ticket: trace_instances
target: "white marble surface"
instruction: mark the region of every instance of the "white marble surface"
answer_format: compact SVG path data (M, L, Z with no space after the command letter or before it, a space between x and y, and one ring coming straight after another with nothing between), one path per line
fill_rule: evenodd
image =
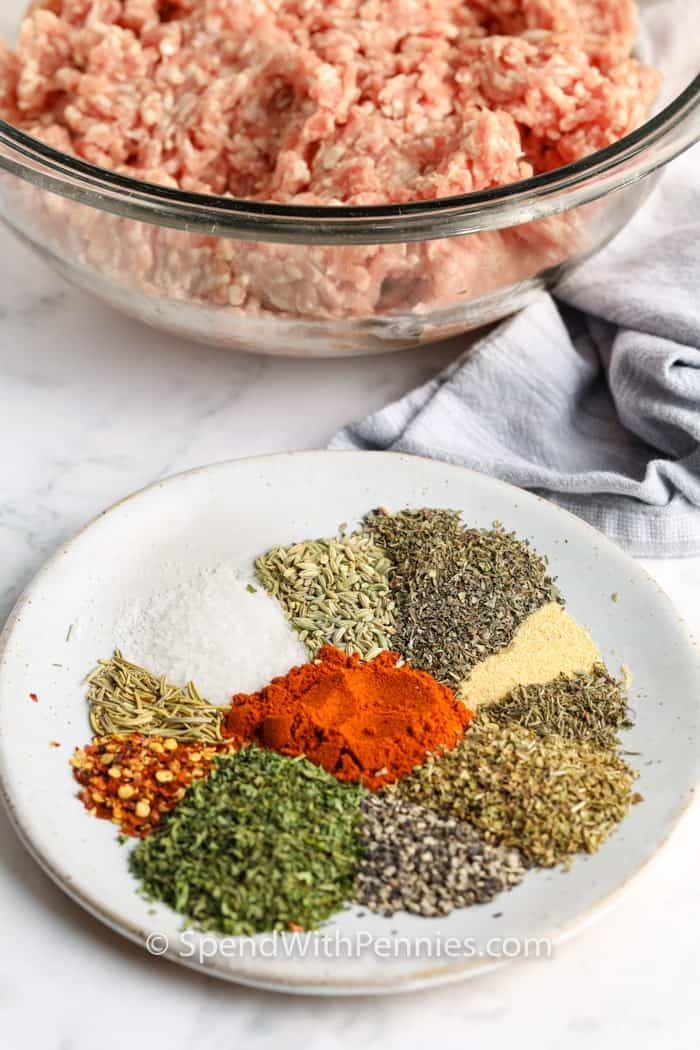
M609 915L544 961L522 961L471 982L406 997L356 1001L294 999L225 986L152 958L99 925L63 896L28 858L0 810L0 1043L9 1050L120 1050L155 1039L169 1050L288 1047L326 1050L354 1046L395 1050L431 1044L449 1049L466 1046L624 1050L697 1048L700 1017L698 977L700 807L696 805L653 865L641 875ZM456 353L456 345L409 354L330 362L266 360L192 346L138 327L66 286L4 232L0 236L0 445L2 452L0 511L0 618L4 618L21 587L59 543L100 510L131 491L162 476L211 461L257 453L321 446L342 422L365 413L432 374ZM700 637L700 561L646 563Z

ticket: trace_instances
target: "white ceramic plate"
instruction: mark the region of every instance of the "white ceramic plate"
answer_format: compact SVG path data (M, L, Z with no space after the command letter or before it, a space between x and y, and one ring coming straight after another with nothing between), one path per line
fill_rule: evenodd
M601 912L660 847L689 801L700 772L698 741L700 676L695 649L669 600L637 565L595 530L549 503L492 479L441 463L397 454L320 452L283 455L214 465L166 480L127 499L98 518L49 561L18 602L0 643L0 753L3 790L13 820L27 847L55 881L91 913L126 936L175 960L241 983L288 991L324 993L378 993L449 981L499 965L527 939L567 937ZM139 898L113 824L89 819L77 800L68 761L73 747L90 739L82 678L99 657L111 651L118 608L130 597L142 596L196 571L230 559L249 571L252 559L269 545L335 533L340 522L353 523L377 504L394 508L430 506L458 508L469 525L488 526L497 518L547 555L573 616L589 628L613 671L624 662L632 670L636 725L624 737L641 774L637 786L644 798L596 856L577 859L570 874L555 870L530 872L520 886L490 903L431 920L400 913L388 919L350 908L328 925L324 942L318 936L292 946L265 937L249 942L182 935L182 917Z

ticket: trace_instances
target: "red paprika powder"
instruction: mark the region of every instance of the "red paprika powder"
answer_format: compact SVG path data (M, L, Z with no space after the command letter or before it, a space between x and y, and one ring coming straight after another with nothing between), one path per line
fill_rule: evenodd
M374 790L401 777L423 761L428 752L455 746L473 716L448 687L434 680L429 674L398 663L399 654L387 651L364 663L358 655L349 656L330 646L321 648L317 661L293 668L286 676L277 678L257 694L237 694L223 722L222 733L240 743L252 742L288 755L304 755L343 781L359 781Z

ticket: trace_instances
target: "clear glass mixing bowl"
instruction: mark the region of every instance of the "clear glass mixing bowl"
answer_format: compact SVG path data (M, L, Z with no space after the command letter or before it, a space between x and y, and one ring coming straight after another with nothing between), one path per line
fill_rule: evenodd
M648 195L662 166L700 138L700 76L696 76L698 55L688 0L652 0L641 3L642 27L639 51L644 60L660 68L665 80L655 113L643 126L614 145L559 170L495 190L410 205L363 208L302 208L190 194L126 178L57 152L0 120L0 209L6 224L69 280L130 315L166 331L234 349L308 357L381 352L439 340L511 314L607 242L627 222ZM27 0L4 0L0 27L11 37Z

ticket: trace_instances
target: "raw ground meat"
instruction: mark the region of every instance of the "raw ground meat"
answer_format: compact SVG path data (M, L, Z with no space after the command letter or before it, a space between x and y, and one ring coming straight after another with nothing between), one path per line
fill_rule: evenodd
M371 205L433 199L504 185L576 160L615 141L644 121L659 87L658 73L629 57L635 39L636 11L631 0L240 0L34 0L22 26L15 51L0 50L0 116L52 146L101 166L153 183L195 192L302 205ZM272 310L314 316L357 315L451 301L457 293L474 296L552 265L570 253L576 223L571 216L532 224L531 228L411 245L312 248L240 243L130 223L54 198L43 208L71 229L55 234L87 264L168 298L213 302L244 311Z

